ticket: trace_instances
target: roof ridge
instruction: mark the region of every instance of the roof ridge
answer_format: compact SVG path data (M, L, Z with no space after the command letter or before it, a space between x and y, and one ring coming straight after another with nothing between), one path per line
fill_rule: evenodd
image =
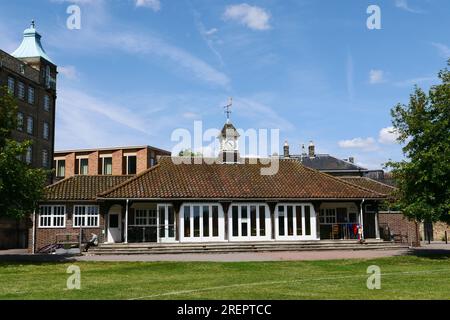
M376 192L372 190L367 189L363 187L361 187L346 181L340 178L333 176L312 168L310 168L297 161L299 165L300 165L310 171L313 171L318 173L324 176L326 176L340 182L348 185L354 188L360 189L367 192L377 195L385 197L386 195Z
M369 177L360 177L366 179L385 186L390 188L395 189L397 190L398 188L394 186L389 185L380 181L373 179Z
M71 176L66 178L65 178L58 181L52 184L45 187L45 189L50 189L50 188L58 185L62 183L70 180L74 178L76 176Z
M105 191L98 194L97 197L98 198L106 195L130 183L140 177L159 167L160 167L160 163L159 163L154 166L149 168L144 171L117 185Z

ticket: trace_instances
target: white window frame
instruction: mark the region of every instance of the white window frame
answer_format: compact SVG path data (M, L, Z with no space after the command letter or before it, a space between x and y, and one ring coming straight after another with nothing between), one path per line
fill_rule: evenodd
M171 204L162 203L157 205L157 242L160 243L170 243L177 242L176 239L176 231L177 233L176 226L177 228L176 221L176 217L174 209L172 205L173 204ZM169 211L169 207L172 208L174 216L174 223L173 227L174 229L174 233L173 237L169 237L169 233L168 228L169 226L168 221ZM164 209L164 221L161 221L160 216L160 209ZM165 234L161 234L161 229L163 229Z
M113 171L113 157L111 156L101 156L102 166L102 170L101 174L104 175L112 175ZM105 168L105 159L110 159L111 161L111 171L110 173L106 173Z
M275 240L319 240L319 236L317 233L317 215L315 211L314 206L310 203L278 203L275 209ZM288 235L288 227L287 206L293 206L293 235ZM301 207L302 225L302 235L297 235L297 228L296 209L299 205ZM284 235L279 235L279 210L283 205L284 211L283 215L284 219ZM310 235L306 235L305 207L310 206Z
M126 166L125 166L126 168L125 173L126 175L130 175L129 170L129 157L135 157L136 159L136 172L134 173L130 173L133 175L138 173L137 167L138 163L138 159L137 154L133 154L129 153L131 154L125 154L124 156L126 159Z
M158 212L157 208L135 208L134 225L130 225L132 226L143 227L157 227L158 225ZM138 217L138 213L139 215L143 214L143 216ZM142 221L138 223L138 219ZM145 223L140 223L143 221Z
M65 164L65 159L63 158L59 159L55 159L55 174L57 178L61 178L65 177L65 171L66 165L65 167L66 162ZM60 162L64 162L64 175L57 174L59 173L59 164Z
M75 165L79 166L78 167L78 171L77 175L89 175L89 160L88 156L84 157L77 157L75 161L79 163ZM81 162L83 161L86 160L87 162L87 169L86 173L80 173L82 172L81 168L82 170Z
M39 223L38 228L43 229L50 229L65 228L66 226L66 218L67 216L66 211L66 207L63 205L41 205L39 208ZM55 225L58 217L63 219L63 223L60 225ZM55 214L55 212L57 208L62 209L63 213L64 214ZM42 214L42 212L44 208L48 210L49 210L46 214ZM43 220L45 220L49 222L48 224L43 225Z
M225 221L223 208L220 203L183 203L180 209L179 216L179 225L180 227L179 232L180 238L180 242L221 242L226 241L225 236ZM194 220L193 207L198 205L200 208L200 217L199 221L200 227L200 237L194 237ZM185 237L184 232L184 213L185 207L189 207L190 215L190 237ZM209 223L208 225L209 233L208 237L204 236L203 225L203 207L205 206L209 207ZM213 236L213 228L212 207L217 205L218 209L218 236Z
M231 203L228 210L228 236L230 241L266 241L271 240L272 236L271 223L270 213L270 209L267 203L259 202L250 202L248 203ZM256 225L257 235L252 237L251 232L251 207L256 205ZM233 236L233 210L234 205L238 207L238 236ZM265 236L260 236L260 206L265 207ZM247 207L247 218L244 220L247 224L247 235L245 236L242 235L242 223L244 222L242 218L242 207Z
M100 225L100 209L98 205L75 205L73 209L73 227L76 228L98 228ZM97 224L88 224L88 223L90 219L96 219ZM89 212L90 207L91 208L95 208L97 212L93 214ZM83 209L84 213L79 213L77 209ZM78 221L80 218L83 222L81 225Z

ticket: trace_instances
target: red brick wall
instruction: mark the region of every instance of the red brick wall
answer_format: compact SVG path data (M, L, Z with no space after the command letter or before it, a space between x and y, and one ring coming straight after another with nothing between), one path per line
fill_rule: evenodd
M62 235L70 234L72 239L76 239L79 234L79 228L73 228L73 212L74 204L63 203L57 204L54 205L66 205L66 228L39 228L39 214L36 214L35 241L35 245L36 251L45 246L57 242L57 234L59 240L63 237ZM83 239L91 239L91 233L98 235L99 242L103 242L106 237L105 230L105 215L107 212L104 206L100 205L99 227L95 228L83 228ZM29 230L29 246L28 246L30 253L32 250L32 235L33 231L31 226ZM86 205L89 203L82 203L82 205ZM90 203L94 205L99 205L96 203Z
M149 152L148 148L144 148L146 149L142 149L137 152L137 174L138 174L148 169L150 161L149 158Z
M91 175L98 175L99 171L99 152L97 151L89 154L88 163L88 174Z
M68 154L65 159L65 178L71 177L75 175L75 153L70 153L72 154Z
M112 174L115 175L122 175L123 173L123 150L119 150L112 153L112 163L113 161L112 168Z
M395 213L379 212L379 220L380 228L385 227L383 226L388 226L392 233L398 235L402 235L404 239L408 239L408 243L413 243L417 241L416 223L407 219L402 213Z

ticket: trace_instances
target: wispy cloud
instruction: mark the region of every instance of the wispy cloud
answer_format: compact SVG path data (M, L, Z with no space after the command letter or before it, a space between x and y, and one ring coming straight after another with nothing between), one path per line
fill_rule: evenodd
M224 62L223 58L221 54L217 49L215 43L217 42L217 38L216 34L217 34L219 30L217 28L213 28L207 29L206 28L202 21L201 21L199 12L194 9L192 9L192 10L194 17L196 27L200 35L210 50L217 58L221 65L222 66L224 66Z
M347 149L361 149L365 151L373 151L378 149L375 139L371 137L365 138L358 137L358 138L351 139L347 140L342 140L338 142L339 147Z
M156 12L160 10L161 8L161 4L159 0L136 0L136 4L135 2L136 7L144 7L149 8Z
M206 82L224 87L228 87L230 83L230 79L224 74L211 66L202 60L194 56L183 49L172 45L154 36L148 35L144 37L136 34L125 33L123 34L118 34L108 37L102 36L103 40L109 45L118 49L121 49L133 54L143 55L154 54L169 59L185 69L189 70L196 78Z
M384 71L382 70L376 70L372 69L369 73L369 80L370 84L379 84L385 82L384 75Z
M445 59L446 59L450 58L450 47L449 47L446 45L441 43L437 43L433 42L432 44L438 51L439 55Z
M240 116L248 117L253 122L256 127L269 129L292 130L296 127L290 122L290 121L281 116L276 112L274 107L269 105L265 103L260 102L258 98L252 97L238 97L234 99L236 107Z
M271 16L269 12L265 9L260 7L255 6L251 6L246 3L241 4L233 5L228 6L225 11L222 17L226 20L236 21L241 24L244 25L253 30L267 30L271 28L270 23Z
M423 10L415 8L413 8L409 5L408 0L395 0L395 5L396 7L409 12L414 13L423 13Z
M421 84L422 83L428 83L436 80L437 78L434 76L427 76L425 77L421 77L413 78L395 82L394 85L400 87L408 87Z
M58 68L58 72L70 80L77 80L79 76L79 73L75 66L68 65L66 66L59 66Z

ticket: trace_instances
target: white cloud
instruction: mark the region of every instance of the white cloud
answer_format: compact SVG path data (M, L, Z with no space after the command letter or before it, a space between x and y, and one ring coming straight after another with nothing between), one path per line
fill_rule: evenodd
M342 140L338 142L338 144L341 148L350 149L361 149L367 151L373 151L379 149L377 148L375 139L371 137L366 138L362 138L358 137L353 139L347 140Z
M58 72L70 80L77 80L79 76L79 74L77 70L74 66L69 65L67 66L59 66L58 68Z
M409 5L408 0L395 0L395 5L396 7L409 12L414 13L423 13L423 11L419 9L413 8Z
M103 37L104 42L105 41L110 45L127 51L134 54L155 54L171 60L191 72L197 78L206 82L207 82L225 87L228 87L230 80L226 75L220 72L202 60L194 56L182 49L171 45L158 38L147 35L144 37L134 34L116 34L109 37Z
M400 81L394 83L395 86L402 87L407 87L411 86L418 85L421 83L426 83L434 81L437 79L435 76L431 76L429 77L421 77L408 79Z
M260 7L255 6L251 6L246 3L235 5L231 5L227 7L223 16L225 20L231 20L236 21L246 26L251 29L256 30L266 30L271 28L269 21L271 17L269 12L264 9Z
M295 127L290 121L281 116L275 111L277 108L273 106L269 106L266 101L263 103L259 102L261 99L261 97L236 97L234 100L235 109L239 115L251 119L255 127L271 129L289 130L293 130Z
M216 28L212 28L209 30L204 31L204 34L208 36L210 36L218 32L218 29Z
M161 4L159 0L136 0L136 7L146 7L151 9L156 12L160 10L161 8Z
M382 83L385 81L384 76L384 71L380 70L376 70L372 69L369 74L369 80L370 84L377 84Z
M441 43L434 43L433 41L432 45L438 50L440 56L446 59L450 58L450 47L447 46Z
M378 142L382 144L395 144L399 135L394 128L394 127L391 126L391 127L382 128L379 133L379 135Z

